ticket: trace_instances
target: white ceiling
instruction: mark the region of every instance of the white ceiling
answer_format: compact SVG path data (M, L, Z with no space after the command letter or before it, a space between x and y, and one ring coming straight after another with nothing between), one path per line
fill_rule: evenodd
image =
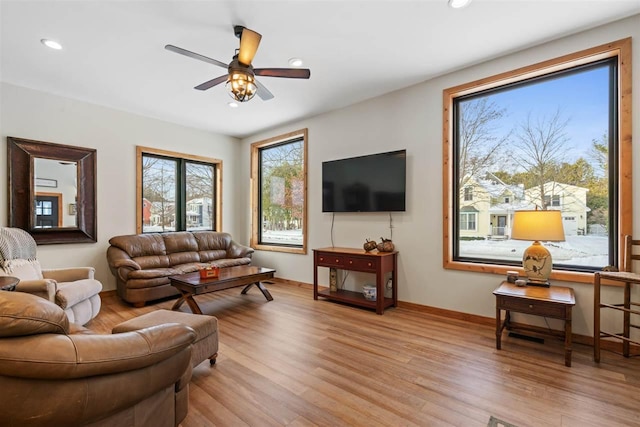
M325 1L290 0L286 1L187 1L56 1L2 0L0 4L1 42L1 81L213 132L239 137L372 98L472 64L631 15L640 13L640 0L475 0L466 8L455 10L447 7L447 0ZM259 78L276 97L266 102L257 97L235 109L227 107L229 99L223 84L203 92L192 89L196 85L225 73L225 69L167 51L163 47L172 44L229 63L239 42L233 33L233 24L244 25L262 34L263 38L253 63L255 67L288 67L288 58L300 56L311 71L310 80ZM63 51L53 51L39 43L42 38L55 39L63 45Z

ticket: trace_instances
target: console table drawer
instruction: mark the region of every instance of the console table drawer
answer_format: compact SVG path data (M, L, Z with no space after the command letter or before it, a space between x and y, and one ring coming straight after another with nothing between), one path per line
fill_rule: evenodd
M540 301L536 301L508 298L510 297L498 297L499 308L506 310L511 310L522 313L564 319L566 314L565 306L561 304L557 304Z
M340 255L330 254L324 254L320 253L322 254L318 254L317 259L318 259L317 263L319 266L334 267L338 268L345 265L345 257Z
M345 266L352 270L363 271L367 271L376 272L376 264L375 260L356 257L347 257L345 261Z

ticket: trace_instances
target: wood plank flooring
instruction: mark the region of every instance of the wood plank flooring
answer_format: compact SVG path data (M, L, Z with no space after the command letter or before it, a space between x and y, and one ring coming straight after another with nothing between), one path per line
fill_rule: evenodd
M195 368L190 388L190 408L182 427L224 426L486 426L491 415L519 427L561 426L582 427L640 426L640 360L604 351L600 365L593 362L591 347L574 343L572 368L564 367L563 342L550 338L541 344L503 335L502 350L495 350L495 327L432 315L409 308L390 308L381 317L370 311L326 301L314 301L311 287L303 285L275 282L268 287L275 300L268 303L256 288L242 296L238 288L195 297L204 313L215 315L219 321L220 348L217 364L211 368L207 361ZM141 308L133 308L111 295L103 298L102 312L87 327L105 334L117 323L160 308L170 308L174 300L164 301Z

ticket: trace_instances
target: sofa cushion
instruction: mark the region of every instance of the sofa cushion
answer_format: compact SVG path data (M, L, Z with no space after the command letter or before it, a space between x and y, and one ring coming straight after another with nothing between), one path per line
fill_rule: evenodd
M133 259L140 267L142 269L167 268L171 266L169 256L165 255L152 255L148 256L142 256L134 257Z
M129 272L128 277L129 280L142 279L150 279L162 277L167 277L173 275L181 274L179 269L172 268L157 268L153 269L141 270L136 270Z
M167 233L163 235L164 240L167 254L179 253L184 252L197 252L198 248L198 245L196 240L192 233L187 231L177 232Z
M74 306L82 301L88 300L92 297L99 294L102 289L102 284L98 281L94 279L83 279L72 282L58 282L58 292L57 290L55 297L56 302L61 308L66 309Z
M218 250L222 250L226 252L230 245L232 240L230 234L222 232L212 233L214 232L200 231L192 232L193 236L197 242L198 248L199 251Z
M206 263L216 260L223 259L227 257L227 252L225 248L225 250L215 249L211 249L209 250L201 250L199 253L200 257L200 261Z
M14 292L0 291L0 337L10 337L31 335L47 333L64 334L69 333L69 321L62 308L51 302L37 296L20 292Z
M161 234L157 233L150 233L148 234L144 234L120 236L113 237L109 241L110 244L126 252L132 258L143 256L156 255L166 255L166 251L165 242Z

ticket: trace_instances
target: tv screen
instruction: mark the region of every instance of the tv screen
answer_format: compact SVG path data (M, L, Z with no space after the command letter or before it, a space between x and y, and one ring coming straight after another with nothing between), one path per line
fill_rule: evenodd
M323 162L322 167L322 212L382 212L405 211L406 175L406 150L396 151Z

